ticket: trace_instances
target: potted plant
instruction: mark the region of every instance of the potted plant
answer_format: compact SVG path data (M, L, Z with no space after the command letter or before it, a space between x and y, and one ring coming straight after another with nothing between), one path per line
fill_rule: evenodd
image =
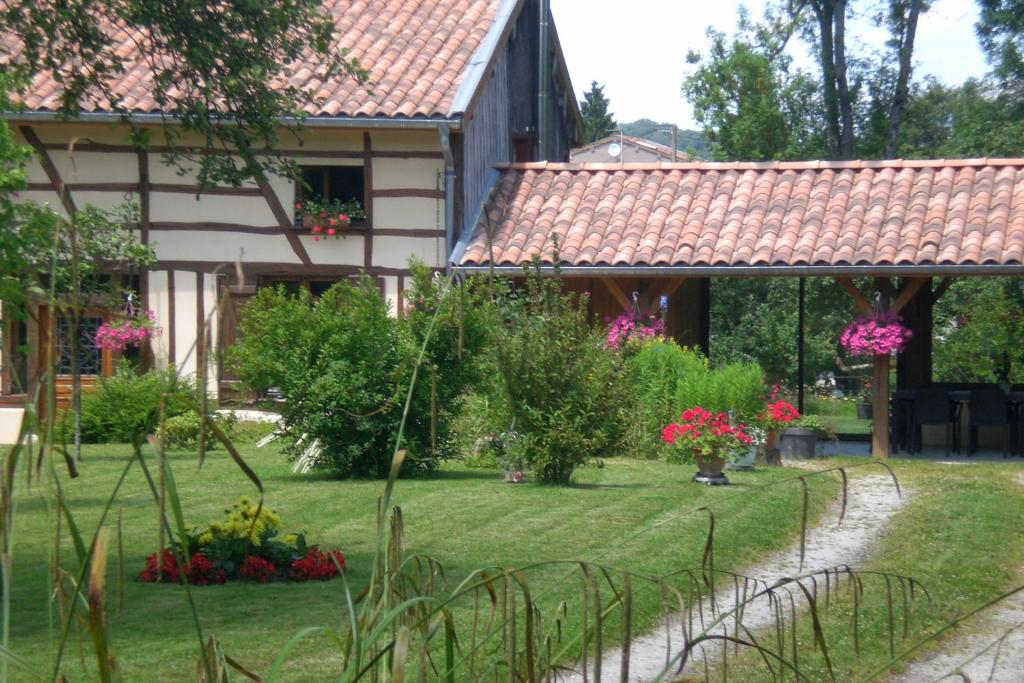
M95 342L98 348L118 352L123 351L130 346L139 346L150 339L160 335L161 329L157 324L155 315L151 310L136 308L134 304L134 295L129 295L123 312L110 320L103 323L97 328L95 335Z
M668 424L662 431L662 440L671 446L668 457L669 461L697 464L698 470L692 481L713 485L729 484L723 470L727 460L735 461L743 451L754 442L748 434L744 424L731 424L727 413L721 412L713 414L699 406L682 412L679 421Z
M818 441L824 439L835 439L835 432L833 427L817 416L805 415L791 424L783 433L782 444L782 453L787 457L802 459L813 459L816 455Z
M865 381L857 394L856 403L857 419L868 420L872 419L873 415L872 411L873 405L872 385L869 381Z
M735 460L727 464L727 468L731 470L750 470L754 469L758 453L765 446L766 440L766 434L765 430L755 425L747 425L746 432L752 442L744 448L740 448L737 456Z
M609 349L618 349L627 345L631 342L641 343L645 341L665 337L665 325L662 319L653 315L643 316L637 311L625 311L612 320L609 324L605 345Z
M758 422L765 431L765 440L763 448L763 459L766 464L773 465L781 465L781 461L777 441L778 434L789 427L793 422L801 418L799 411L786 400L778 398L780 387L776 383L769 396L769 400L764 409L758 416Z
M308 231L313 235L314 241L329 237L340 238L346 230L352 227L353 221L360 221L365 219L365 212L358 201L354 200L345 201L333 200L325 202L311 199L297 202L295 206L296 227Z

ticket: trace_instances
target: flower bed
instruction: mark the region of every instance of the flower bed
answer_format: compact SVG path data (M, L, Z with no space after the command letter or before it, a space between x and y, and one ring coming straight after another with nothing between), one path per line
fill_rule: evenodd
M277 536L280 520L276 513L244 497L227 512L226 520L192 531L185 544L149 556L139 578L143 582L177 583L183 579L194 585L222 584L229 580L245 580L253 582L331 580L346 568L345 556L338 550L325 552L315 545L307 545L303 534L288 534L278 541Z

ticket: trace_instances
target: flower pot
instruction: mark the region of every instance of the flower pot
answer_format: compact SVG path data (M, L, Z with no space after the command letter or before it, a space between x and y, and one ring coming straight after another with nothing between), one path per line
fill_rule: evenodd
M736 460L727 464L726 468L730 470L752 470L754 467L758 452L758 447L753 445L748 447L744 454Z
M727 477L722 473L726 462L725 458L719 455L715 455L709 458L696 458L696 462L699 471L693 477L694 482L710 485L724 485L729 483Z
M856 402L856 409L857 419L866 420L872 419L873 415L872 409L873 407L871 402Z
M817 433L811 429L799 428L790 428L784 431L782 440L781 451L782 455L789 458L806 459L811 459L815 457L818 438Z

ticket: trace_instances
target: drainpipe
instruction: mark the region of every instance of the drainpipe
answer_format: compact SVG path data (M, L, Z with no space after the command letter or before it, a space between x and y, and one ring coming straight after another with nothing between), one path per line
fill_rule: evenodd
M550 78L549 53L549 17L550 11L549 0L540 0L539 41L538 107L538 160L547 160L549 153L549 127L547 118L548 104L548 85Z
M440 124L439 129L440 144L444 160L445 169L444 182L444 190L445 202L444 206L445 222L445 249L444 264L446 273L450 271L451 265L450 259L455 240L455 218L454 213L455 199L454 195L455 189L455 168L450 139L450 127L446 124Z

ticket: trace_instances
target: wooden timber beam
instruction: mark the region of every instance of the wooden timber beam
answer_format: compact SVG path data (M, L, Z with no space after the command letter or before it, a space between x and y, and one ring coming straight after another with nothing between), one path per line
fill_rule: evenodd
M312 265L312 261L288 219L287 213L265 176L260 175L256 180L258 186L277 221L280 231L287 239L292 249L303 265Z
M632 309L632 301L628 298L619 285L612 277L601 277L599 279L615 298L622 306L624 310L628 311Z
M955 278L947 277L943 278L932 294L932 298L931 303L934 305L948 290L955 280Z
M31 126L23 125L20 130L26 141L32 146L39 158L40 163L50 182L57 192L63 207L69 218L73 219L76 212L76 207L69 189L64 183L45 146L40 140Z
M853 282L851 278L845 277L839 277L835 280L851 295L858 310L865 315L869 315L873 312L873 308L871 304L864 296Z
M929 278L914 278L905 286L889 309L889 313L894 314L899 314L903 309L913 298L929 280Z

